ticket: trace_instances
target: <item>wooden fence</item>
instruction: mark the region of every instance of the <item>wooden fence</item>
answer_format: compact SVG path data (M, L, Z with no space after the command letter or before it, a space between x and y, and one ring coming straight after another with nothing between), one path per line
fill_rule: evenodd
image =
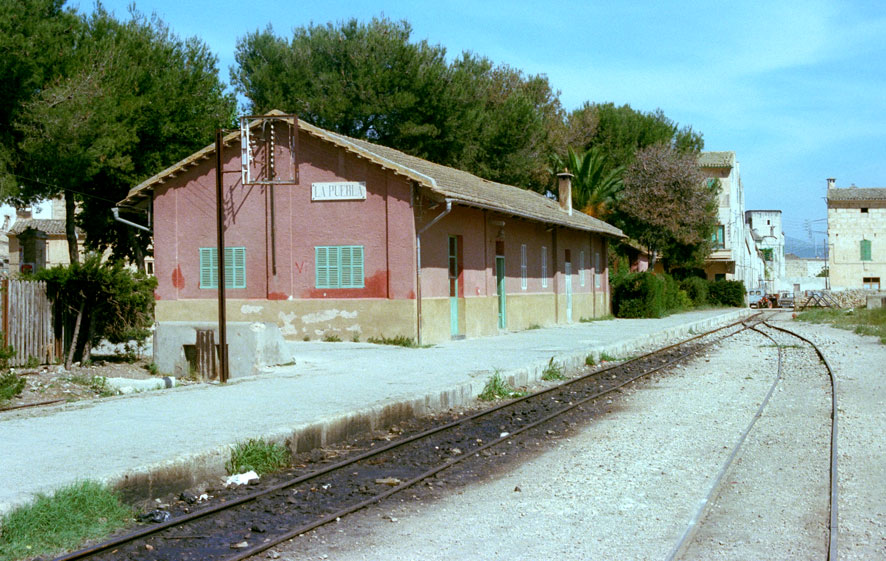
M27 364L31 360L35 359L41 364L52 364L61 354L61 342L56 339L54 332L52 305L47 296L45 282L4 279L2 288L3 314L3 332L4 344L13 347L15 354L9 361L10 366L19 366Z

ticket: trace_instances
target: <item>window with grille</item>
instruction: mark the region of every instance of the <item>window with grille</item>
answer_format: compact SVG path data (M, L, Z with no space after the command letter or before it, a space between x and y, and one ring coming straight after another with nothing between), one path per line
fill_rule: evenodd
M601 269L601 251L595 251L594 256L595 283L595 288L601 288L602 282L602 277L603 273Z
M527 245L522 243L521 248L521 289L526 290L528 286L528 274L527 251Z
M246 288L246 273L245 247L225 247L225 289L241 289ZM214 247L199 248L200 268L200 289L218 289L218 250Z
M541 252L541 284L542 288L548 288L548 277L547 254L547 247L542 245Z
M315 246L315 288L364 288L364 253L363 246Z
M860 240L860 259L863 261L872 261L871 252L871 240Z

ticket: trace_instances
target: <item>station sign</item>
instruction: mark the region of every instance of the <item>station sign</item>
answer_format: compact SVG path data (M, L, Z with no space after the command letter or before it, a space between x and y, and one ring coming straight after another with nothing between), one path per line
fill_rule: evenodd
M366 182L316 182L311 184L311 201L352 200L366 200Z

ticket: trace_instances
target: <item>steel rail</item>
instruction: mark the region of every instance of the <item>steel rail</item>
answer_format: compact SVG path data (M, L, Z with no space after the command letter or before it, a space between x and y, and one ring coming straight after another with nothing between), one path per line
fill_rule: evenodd
M752 326L751 329L770 339L776 346L778 350L778 359L776 375L766 395L754 415L734 446L726 460L721 467L708 493L699 503L696 510L690 519L685 530L667 557L667 561L673 561L683 555L697 532L698 524L707 511L710 504L719 492L724 479L734 462L748 435L762 414L782 377L783 352L781 347L772 337Z
M838 419L837 396L837 383L834 371L820 348L811 340L797 333L781 327L765 323L768 327L791 335L811 345L827 370L831 385L831 434L830 461L829 520L829 532L827 561L837 561L838 541L839 528L838 523Z
M575 378L517 399L511 400L440 426L432 428L372 450L361 453L316 471L305 474L239 498L116 537L110 540L55 558L54 561L72 561L85 558L173 527L229 509L341 469L363 460L371 458L440 432L462 425L504 409L575 385L610 371L651 357L729 328L741 325L743 330L748 328L745 322L761 316L757 315L725 325L672 344ZM550 419L569 411L582 404L618 389L642 377L649 375L688 357L706 347L702 346L673 360L646 371L626 381L557 411L541 421L537 421L513 432L507 437L493 441L460 456L453 457L430 473L408 481L381 494L363 501L355 508L344 513L349 513L379 501L467 458L485 449ZM301 527L294 534L280 541L284 541L329 522L342 514L337 513L323 518L311 524L309 528ZM272 540L244 551L245 557L275 546L279 541ZM236 555L231 561L245 558Z
M782 377L783 347L770 335L758 329L756 325L749 328L773 342L778 349L778 361L777 374L766 395L748 425L739 438L720 470L709 492L699 503L698 507L680 538L667 557L667 561L673 561L683 555L694 538L698 525L722 487L722 483L734 462L752 428L761 416ZM830 475L829 509L827 556L828 561L837 561L837 419L836 384L832 369L821 351L812 341L789 330L771 324L765 319L762 324L767 327L796 337L811 345L825 366L831 383L831 418Z
M406 489L487 449L491 448L511 439L520 434L544 424L570 411L588 403L679 362L709 347L712 343L691 350L667 362L645 371L609 388L586 397L515 430L504 436L488 442L477 448L449 459L443 463L385 492L325 516L309 524L292 530L268 541L244 550L237 554L226 559L225 561L240 561L335 520L378 502L396 493ZM687 340L682 343L663 348L647 355L648 356L710 334L720 330L744 322L737 322ZM537 397L551 390L545 390L531 395ZM510 406L521 400L516 400L503 405ZM567 384L555 386L560 389Z

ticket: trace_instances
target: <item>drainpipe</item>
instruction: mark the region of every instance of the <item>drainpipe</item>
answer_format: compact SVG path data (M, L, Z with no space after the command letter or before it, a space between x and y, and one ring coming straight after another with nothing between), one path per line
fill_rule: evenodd
M136 228L150 233L152 232L151 228L138 224L119 217L119 208L114 206L111 210L114 220Z
M417 345L422 345L421 327L422 323L422 316L421 277L422 273L421 258L421 235L444 217L451 212L453 199L446 199L446 209L418 231L416 235L417 281L416 289L417 309Z

